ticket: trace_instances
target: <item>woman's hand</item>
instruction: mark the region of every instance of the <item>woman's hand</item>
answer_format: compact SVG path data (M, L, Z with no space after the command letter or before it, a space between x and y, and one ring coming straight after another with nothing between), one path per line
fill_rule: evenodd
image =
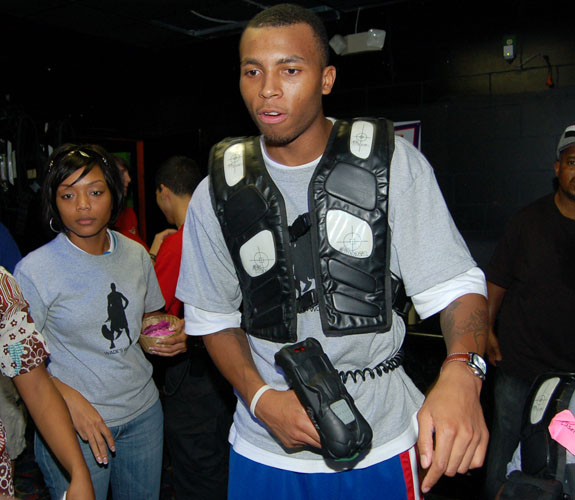
M174 329L174 335L169 337L158 337L156 345L150 348L150 353L161 356L170 357L180 354L187 351L187 341L188 335L184 332L185 320L180 318L175 324Z
M95 495L93 490L89 471L86 464L70 414L65 401L59 390L68 391L68 396L73 397L70 387L54 378L50 378L43 363L29 372L14 376L14 382L24 401L36 425L36 429L40 432L59 462L69 474L71 478L70 498L93 500Z
M76 431L83 441L88 442L96 461L100 464L107 464L108 460L107 447L111 452L115 452L115 443L111 432L98 412L82 395L82 394L71 387L56 379L53 379L64 399L67 405L71 415L73 424Z
M150 254L156 256L158 253L161 246L163 242L166 237L177 232L177 229L169 228L155 235L154 239L149 252Z

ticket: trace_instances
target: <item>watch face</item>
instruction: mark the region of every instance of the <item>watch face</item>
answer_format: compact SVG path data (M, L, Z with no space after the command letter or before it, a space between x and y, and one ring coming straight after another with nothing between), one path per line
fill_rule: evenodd
M470 353L470 362L483 372L483 374L485 374L487 369L487 366L485 361L481 356L476 353Z

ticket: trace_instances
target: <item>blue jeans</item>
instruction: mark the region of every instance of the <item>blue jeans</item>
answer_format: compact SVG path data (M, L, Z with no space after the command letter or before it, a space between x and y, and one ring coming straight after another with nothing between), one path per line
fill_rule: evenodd
M115 440L116 450L114 454L108 451L109 464L105 466L97 463L88 444L79 438L80 446L89 469L97 500L106 500L109 486L111 486L113 500L158 500L160 493L163 446L163 414L159 399L152 407L128 423L109 428ZM35 456L53 500L60 500L68 488L69 482L65 470L61 467L40 436L35 434Z
M484 496L485 500L493 500L499 488L505 479L507 465L519 443L524 407L530 391L531 384L524 380L505 373L501 368L497 368L497 372L494 391L495 406L490 434L490 441L486 465L486 472Z

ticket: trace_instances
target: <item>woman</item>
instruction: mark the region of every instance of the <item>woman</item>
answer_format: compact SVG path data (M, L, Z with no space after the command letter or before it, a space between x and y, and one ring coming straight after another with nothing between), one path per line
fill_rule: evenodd
M114 224L113 229L141 244L148 250L148 247L140 235L138 229L138 222L136 213L133 208L132 208L125 203L128 193L129 186L132 180L130 175L129 166L126 160L120 156L114 155L113 158L119 170L122 181L123 187L124 204Z
M123 205L123 188L118 169L109 154L99 146L66 144L55 150L51 156L43 190L44 211L52 229L60 233L54 240L26 256L17 267L15 274L31 307L31 312L51 351L49 368L56 386L68 405L92 479L97 499L105 500L109 484L114 498L129 499L159 498L163 438L162 433L163 418L157 390L152 379L152 368L137 342L143 316L161 308L164 303L149 256L142 246L108 228L115 220ZM36 436L36 458L53 498L59 498L67 486L67 482L40 439ZM167 345L157 348L157 355L172 355L185 351L185 336L179 324L178 336L165 340Z
M67 493L67 500L87 500L95 498L88 470L77 442L69 413L64 402L49 378L43 362L48 355L44 340L36 330L33 322L28 313L28 306L15 279L7 270L0 266L0 373L12 378L38 428L62 464L71 476L71 484ZM0 495L14 496L14 487L11 475L12 469L9 457L6 453L4 429L0 420Z

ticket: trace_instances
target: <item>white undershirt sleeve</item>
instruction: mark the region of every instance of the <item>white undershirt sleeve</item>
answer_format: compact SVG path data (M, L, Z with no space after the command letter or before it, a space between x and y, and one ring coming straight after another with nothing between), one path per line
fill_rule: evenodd
M424 291L414 295L411 298L418 315L423 319L427 318L446 308L452 302L463 295L471 293L480 294L487 297L487 290L485 278L483 271L478 267L473 267L467 271L458 275L451 279L436 285Z
M185 330L188 335L197 336L205 335L217 332L229 328L236 328L240 327L241 321L241 313L237 311L230 313L221 313L206 311L188 304L184 304Z

